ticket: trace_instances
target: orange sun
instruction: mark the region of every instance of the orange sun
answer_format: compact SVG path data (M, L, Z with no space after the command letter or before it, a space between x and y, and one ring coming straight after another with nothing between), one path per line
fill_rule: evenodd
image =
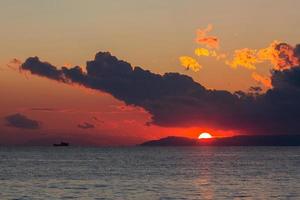
M213 136L209 133L203 132L205 133L201 133L198 138L199 139L211 139L212 137Z

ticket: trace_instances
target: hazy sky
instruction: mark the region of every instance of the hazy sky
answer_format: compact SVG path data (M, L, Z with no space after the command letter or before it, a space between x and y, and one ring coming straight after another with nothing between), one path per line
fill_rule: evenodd
M13 58L17 58L22 61L31 56L38 56L43 60L59 66L66 64L85 66L85 62L92 59L98 51L108 51L119 58L156 73L179 72L191 76L198 82L209 88L236 90L245 90L253 85L258 85L251 78L249 70L241 69L234 70L222 63L209 58L199 59L204 68L199 72L186 71L179 63L178 57L182 55L192 55L195 47L195 33L198 28L205 28L208 24L212 24L214 28L212 34L219 37L222 52L231 52L235 49L246 48L261 48L266 47L274 40L282 41L295 45L299 40L300 32L298 20L300 16L300 1L292 0L279 1L269 0L172 0L167 1L155 0L90 0L86 1L78 0L0 0L0 22L1 26L0 35L0 116L16 113L22 113L43 122L43 129L29 134L31 139L35 139L36 132L54 132L59 135L79 131L76 124L90 120L96 113L109 123L97 125L96 129L85 131L94 136L103 133L117 137L128 137L128 133L134 142L146 138L154 138L161 135L154 135L158 130L166 135L175 130L144 126L150 115L135 109L121 115L116 113L122 103L116 100L109 95L91 91L82 90L61 84L57 88L57 83L41 78L21 74L16 70L7 68L6 64ZM76 110L72 112L47 112L29 111L35 107L45 107ZM181 129L178 134L198 135L197 131L204 130L201 126L190 132L186 129ZM3 121L1 131L17 134L17 130L6 127ZM271 66L266 65L257 69L266 76ZM138 123L129 128L127 133L123 136L123 128L126 124ZM120 119L125 125L120 126ZM58 118L61 124L57 123Z

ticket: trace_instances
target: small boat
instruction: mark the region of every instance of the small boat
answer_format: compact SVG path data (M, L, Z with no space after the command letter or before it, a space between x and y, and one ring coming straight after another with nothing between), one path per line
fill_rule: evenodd
M58 144L54 144L52 145L56 147L69 146L69 143L63 142L62 142Z

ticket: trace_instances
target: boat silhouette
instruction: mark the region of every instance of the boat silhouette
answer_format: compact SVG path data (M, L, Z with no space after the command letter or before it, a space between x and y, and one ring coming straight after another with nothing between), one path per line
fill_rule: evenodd
M57 143L55 144L52 145L56 147L69 146L69 143L63 142L62 142L58 144Z

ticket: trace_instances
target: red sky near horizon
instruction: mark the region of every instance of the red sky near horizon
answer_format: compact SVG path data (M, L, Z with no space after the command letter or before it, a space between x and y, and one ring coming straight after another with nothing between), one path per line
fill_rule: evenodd
M20 73L17 68L6 66L12 58L17 58L22 61L31 56L37 56L58 66L68 65L73 66L78 65L84 68L86 60L91 60L98 51L109 51L119 58L156 73L177 72L191 76L195 80L208 88L234 91L247 89L258 84L251 76L251 72L244 68L233 69L215 59L203 58L199 61L203 67L199 72L183 69L178 59L181 55L192 55L198 45L194 42L196 30L200 28L204 28L209 24L215 25L212 33L220 38L220 44L223 52L232 52L236 49L247 48L260 49L266 47L275 39L293 44L297 44L300 31L294 28L298 23L300 2L289 0L282 2L276 2L269 0L253 0L243 4L238 0L202 2L190 0L182 1L162 2L158 0L146 1L131 0L127 2L72 1L71 5L67 0L59 1L43 2L36 0L29 0L24 2L5 0L0 2L0 18L2 30L0 34L0 136L1 144L49 144L63 140L76 144L103 146L130 145L171 135L197 138L200 132L208 132L217 137L229 136L237 134L244 134L233 130L221 130L214 127L163 127L155 125L146 125L151 119L151 115L141 108L132 106L126 106L124 102L115 99L109 94L77 86L64 84L25 73ZM40 128L35 130L19 128L8 126L5 117L17 113L21 114L40 123ZM258 68L258 73L268 77L271 66ZM93 128L80 128L79 125L93 124Z

